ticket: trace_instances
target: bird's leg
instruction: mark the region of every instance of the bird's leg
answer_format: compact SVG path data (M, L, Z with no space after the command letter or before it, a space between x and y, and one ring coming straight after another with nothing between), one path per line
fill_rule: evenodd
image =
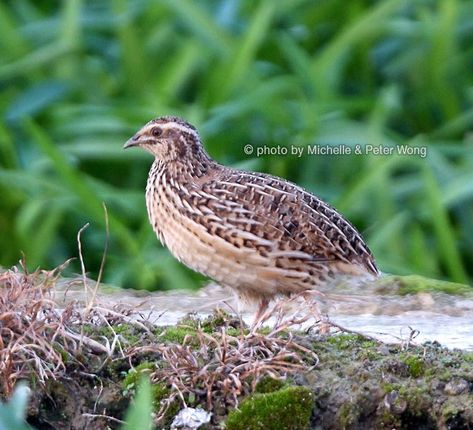
M263 316L264 316L269 304L269 300L264 298L261 300L256 313L253 321L250 328L250 333L254 333L259 327L261 325Z
M314 291L304 292L302 295L306 305L311 312L317 324L319 324L319 334L328 334L330 331L330 325L326 323L327 318L321 313L318 302L314 298ZM320 294L318 291L316 294Z

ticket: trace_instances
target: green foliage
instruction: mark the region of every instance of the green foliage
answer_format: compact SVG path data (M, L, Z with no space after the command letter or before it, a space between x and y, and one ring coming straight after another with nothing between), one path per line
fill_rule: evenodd
M129 370L126 375L123 381L123 387L126 392L131 390L135 390L141 380L151 373L155 368L155 364L147 361L141 363L137 366Z
M23 384L18 384L15 389L11 399L6 403L0 403L0 429L17 430L30 430L33 428L28 425L25 420L29 394L29 388Z
M285 428L295 430L304 430L309 428L309 421L314 402L314 396L310 389L300 386L292 386L274 392L263 394L258 393L250 396L243 401L238 409L231 411L226 422L226 429L231 430L273 430Z
M144 187L151 158L140 151L122 151L122 144L146 121L162 114L179 114L197 125L211 155L224 164L265 171L291 179L334 205L362 231L384 272L413 273L465 283L471 283L473 251L473 161L471 125L473 118L472 37L473 4L468 0L430 0L367 2L363 0L320 2L261 2L165 0L71 0L52 7L49 3L27 0L0 3L2 38L0 56L0 266L14 265L23 250L30 268L55 266L77 254L76 233L87 221L92 224L83 236L87 269L96 277L105 240L105 223L102 202L107 204L110 223L110 245L104 281L134 288L195 288L202 280L183 267L159 246L146 218ZM393 155L293 156L246 157L242 147L250 142L255 148L317 145L401 145L427 147L427 157ZM76 272L80 269L76 261L69 270Z
M124 394L135 393L136 389L140 390L142 380L148 378L150 373L156 368L156 364L146 361L141 363L127 372L123 381ZM161 402L167 400L172 390L164 384L160 383L151 384L152 411L159 411L161 406ZM170 403L163 418L163 422L170 424L175 415L179 412L180 406L180 402L176 399ZM129 409L132 410L133 406Z
M152 414L153 410L151 385L148 379L143 377L137 391L137 394L132 405L129 408L126 414L125 423L122 427L122 430L133 430L137 429L150 430L153 428Z

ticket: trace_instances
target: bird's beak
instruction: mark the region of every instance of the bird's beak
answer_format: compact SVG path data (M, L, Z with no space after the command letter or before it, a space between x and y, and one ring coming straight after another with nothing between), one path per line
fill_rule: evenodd
M124 146L123 149L126 149L132 147L138 146L140 142L139 136L137 135L135 135L127 141Z

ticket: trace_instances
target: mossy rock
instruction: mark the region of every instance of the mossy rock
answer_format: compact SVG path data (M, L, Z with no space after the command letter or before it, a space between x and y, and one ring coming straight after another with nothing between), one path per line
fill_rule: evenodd
M243 401L238 409L231 411L226 422L226 430L275 430L280 429L303 430L309 429L309 422L314 403L314 395L311 390L306 387L298 386L292 386L273 392L264 394L260 393L254 394L250 396Z
M389 275L379 279L377 283L379 292L382 292L385 287L392 286L397 286L397 293L401 295L414 294L425 292L436 292L455 295L473 294L473 287L463 284L429 278L418 275L409 275L405 276L393 275Z

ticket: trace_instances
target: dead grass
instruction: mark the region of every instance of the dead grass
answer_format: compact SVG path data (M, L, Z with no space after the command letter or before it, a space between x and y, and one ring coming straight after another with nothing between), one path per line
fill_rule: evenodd
M50 289L55 284L61 268L51 271L37 271L31 274L26 271L24 261L20 265L21 270L15 267L0 274L0 388L2 395L9 396L17 380L25 378L30 379L34 377L40 382L44 382L48 378L56 378L66 369L61 352L65 347L73 350L77 341L68 336L67 323L75 318L71 308L60 313L56 308L50 297Z
M219 414L235 407L243 397L255 391L256 386L262 377L268 376L275 379L285 379L289 375L303 372L318 364L318 356L298 341L290 329L298 328L314 316L308 307L305 315L301 317L295 315L289 316L285 313L289 304L293 304L294 298L278 302L264 314L261 324L268 323L270 318L274 319L271 329L249 330L242 328L229 330L229 316L223 313L213 317L219 321L219 326L212 334L200 327L190 327L190 334L185 337L182 344L164 343L151 347L136 348L130 355L153 351L162 354L162 359L150 376L153 383L165 385L169 390L169 395L161 401L160 408L156 415L158 423L165 418L167 410L177 401L184 407L191 406L187 403L204 405L207 411L215 411Z
M71 302L61 309L53 297L54 289L67 262L61 266L51 271L39 270L29 273L23 259L19 265L0 273L0 395L6 398L10 395L17 381L23 379L44 385L49 378L56 379L65 375L67 365L86 369L86 365L82 363L83 357L93 355L100 361L112 357L120 345L119 337L111 331L110 338L94 339L84 334L85 325L101 325L106 324L111 327L117 320L123 321L129 319L127 312L117 311L95 304L85 308L77 302ZM69 283L77 283L76 279Z

